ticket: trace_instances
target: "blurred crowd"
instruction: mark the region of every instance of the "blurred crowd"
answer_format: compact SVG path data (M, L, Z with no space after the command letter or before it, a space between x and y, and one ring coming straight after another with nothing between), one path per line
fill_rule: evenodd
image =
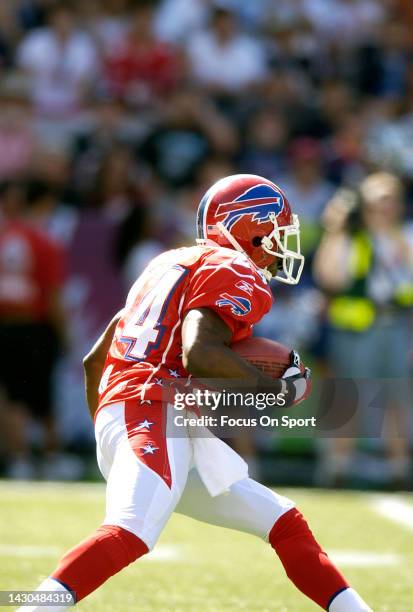
M83 474L82 464L73 456L64 456L62 449L81 449L90 444L90 426L83 399L81 358L104 325L122 303L127 289L152 257L165 248L194 243L194 214L203 192L220 177L237 172L259 173L281 185L300 220L307 267L300 288L277 288L277 303L257 332L297 347L307 355L319 376L409 379L412 370L410 334L413 300L413 9L411 0L92 0L13 0L0 3L0 334L2 341L0 420L8 421L0 445L4 473L12 477L75 477ZM382 399L383 431L359 448L346 436L312 445L315 469L310 479L319 484L338 484L364 477L373 481L411 484L408 391ZM22 376L8 367L10 353L21 355L27 369L25 390L20 383ZM31 458L32 449L40 449L41 471Z

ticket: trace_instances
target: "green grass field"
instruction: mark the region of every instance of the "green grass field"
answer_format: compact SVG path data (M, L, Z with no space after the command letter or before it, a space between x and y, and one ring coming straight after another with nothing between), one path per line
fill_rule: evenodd
M77 607L80 611L102 612L153 611L251 611L304 612L319 609L298 593L285 577L282 567L269 545L246 535L201 524L187 518L174 515L162 536L153 556L137 562L112 579ZM411 612L413 608L412 568L413 564L413 495L382 496L366 494L299 490L285 490L284 493L295 499L308 519L317 537L338 562L348 578L377 612ZM0 590L25 590L33 588L52 570L61 554L95 528L102 519L104 506L104 488L100 485L81 485L17 484L2 482L0 488ZM404 524L382 515L376 507L381 504L403 515Z

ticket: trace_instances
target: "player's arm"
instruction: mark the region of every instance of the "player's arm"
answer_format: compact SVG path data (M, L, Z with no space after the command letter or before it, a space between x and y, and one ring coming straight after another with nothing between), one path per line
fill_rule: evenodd
M95 343L89 353L84 357L83 361L85 380L85 384L86 398L90 413L93 418L98 406L98 399L99 395L98 390L107 354L111 345L116 327L123 313L121 309L113 318L103 333Z
M275 393L284 393L288 404L295 400L296 390L293 382L288 380L274 379L268 377L229 348L232 336L231 330L217 314L208 308L190 309L184 318L182 330L183 366L193 375L200 378L214 378L245 379L251 381L251 385L260 388L265 388Z

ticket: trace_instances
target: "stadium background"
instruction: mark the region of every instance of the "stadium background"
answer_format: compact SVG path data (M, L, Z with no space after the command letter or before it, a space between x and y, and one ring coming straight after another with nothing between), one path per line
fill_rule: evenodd
M346 204L370 173L385 170L402 180L403 218L399 223L409 251L413 248L413 38L413 9L410 0L190 0L136 1L120 0L58 1L50 0L16 0L0 4L0 228L7 223L7 208L18 200L22 222L33 226L57 243L57 252L65 270L58 287L65 337L59 337L59 354L53 361L53 408L58 436L48 445L40 420L14 419L14 407L3 390L0 401L3 434L0 441L1 475L12 478L96 479L92 428L84 400L81 359L106 323L123 302L126 291L147 262L162 249L193 243L195 209L205 189L223 175L239 172L260 173L280 184L301 220L307 265L302 284L295 288L277 287L277 304L257 332L298 348L313 367L315 377L340 374L328 348L332 332L328 314L331 292L327 292L316 263L332 201ZM380 437L342 446L338 442L274 437L264 448L256 438L246 446L253 469L270 483L410 488L412 484L410 418L408 402L399 421ZM396 359L406 348L412 320L409 301L397 317L397 333L388 340L387 353ZM364 344L367 364L377 349L364 330L346 344L346 358L352 355L352 341ZM404 261L392 271L407 283L413 282L413 273ZM27 426L27 442L13 443L15 430ZM14 318L2 310L5 324ZM363 376L377 377L377 373L366 371ZM397 183L392 196L399 197Z

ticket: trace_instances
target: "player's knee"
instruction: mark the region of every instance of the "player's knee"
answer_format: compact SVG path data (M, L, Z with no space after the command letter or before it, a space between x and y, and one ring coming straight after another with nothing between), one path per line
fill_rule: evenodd
M96 534L99 539L112 541L112 545L111 550L116 560L123 559L125 565L128 565L140 557L149 552L149 548L145 542L138 536L132 532L124 528L117 525L102 525L97 529Z
M295 506L283 514L274 524L269 534L268 538L271 545L275 550L283 547L286 543L290 544L291 539L303 538L310 543L315 545L320 548L302 514Z
M292 508L280 517L275 523L269 534L269 542L279 557L283 564L287 574L291 579L290 572L295 573L295 567L297 562L304 563L306 559L311 560L316 556L322 564L324 559L328 559L326 554L316 540L301 512L296 508Z
M128 534L130 534L140 541L146 546L147 550L146 552L151 552L154 548L157 542L159 535L152 532L148 533L148 531L143 529L141 524L137 524L136 518L131 517L130 521L123 519L118 522L115 517L112 517L112 521L108 516L102 526L103 527L113 527L120 529Z
M56 570L52 573L51 577L74 592L78 602L98 587L110 577L140 557L148 552L148 547L139 537L127 530L117 525L102 525L96 531L70 551L61 559Z
M72 574L72 569L82 567L86 570L90 563L101 568L103 572L111 575L117 572L148 552L148 548L144 542L134 534L119 526L115 525L102 525L89 537L72 549L67 552L60 560L57 570L52 576L60 580L61 578L60 573L64 576ZM66 580L62 581L71 584L71 580Z

